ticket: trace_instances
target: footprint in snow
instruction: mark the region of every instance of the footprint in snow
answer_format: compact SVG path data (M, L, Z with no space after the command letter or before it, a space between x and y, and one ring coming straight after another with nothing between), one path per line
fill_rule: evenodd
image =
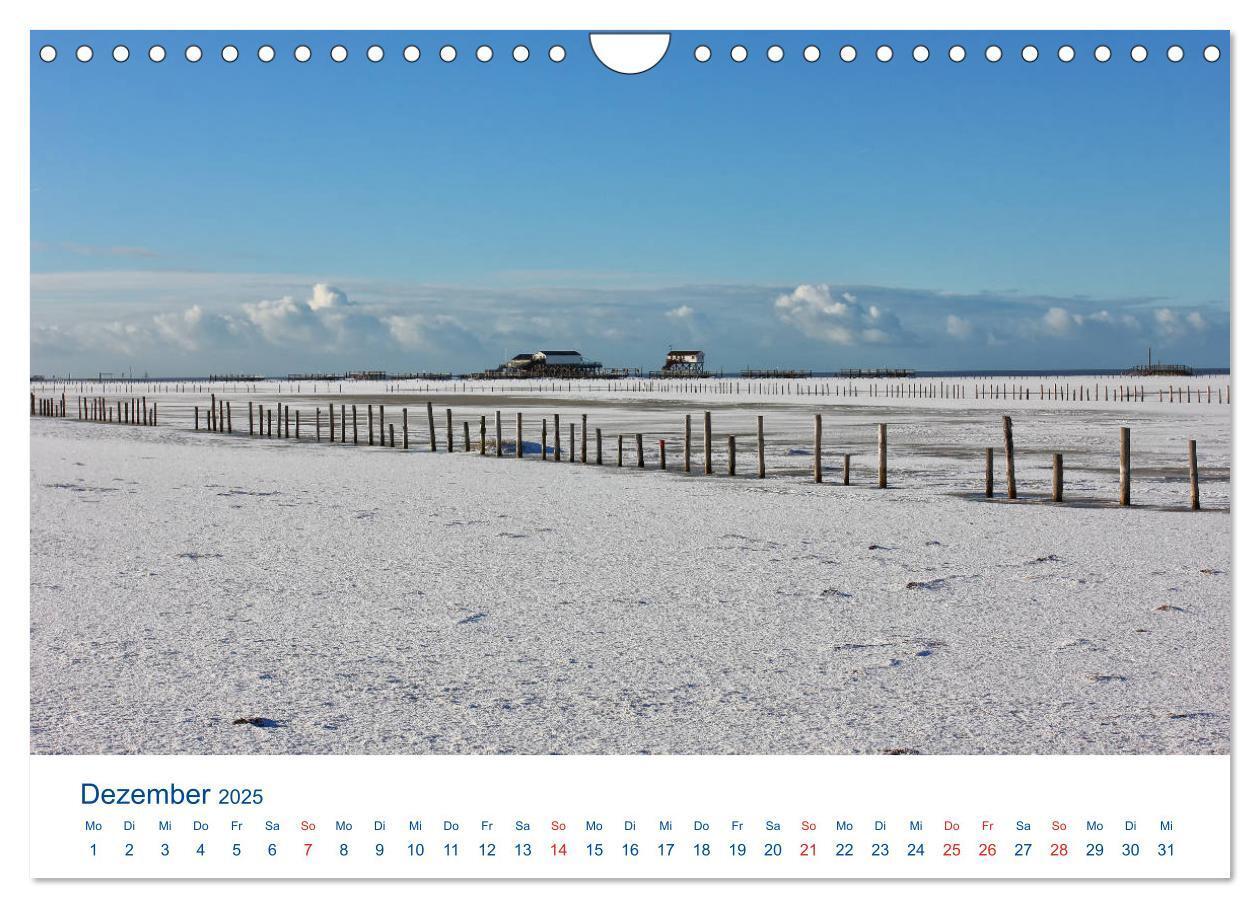
M232 725L247 725L262 728L275 728L282 727L283 723L277 720L256 716L239 718L233 721Z
M1094 673L1086 675L1083 679L1090 683L1103 683L1126 682L1128 677L1121 675L1114 675Z
M1159 612L1176 612L1183 613L1188 610L1185 608L1166 603L1155 607L1152 611Z
M462 625L471 624L475 624L488 617L488 613L480 612L466 617L458 621L457 624Z
M924 590L939 590L945 587L946 582L944 578L939 578L928 581L911 581L906 584L906 589L913 590L921 589Z

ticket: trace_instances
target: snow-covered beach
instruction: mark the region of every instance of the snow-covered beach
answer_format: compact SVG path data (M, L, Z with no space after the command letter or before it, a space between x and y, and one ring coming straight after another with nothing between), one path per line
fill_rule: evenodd
M234 404L234 434L192 432L192 406L206 406L209 391L137 390L160 404L157 428L77 422L72 389L69 419L31 419L32 751L43 753L1221 753L1230 750L1230 405L1163 401L913 398L781 393L577 388L455 389L358 384L351 390L308 385L216 389ZM411 408L411 450L314 442L313 408L350 401L385 405L390 424ZM1020 501L981 495L983 447L1001 448L1000 415L1014 418ZM524 411L526 458L465 455L461 425L501 411L507 440L515 440L515 412ZM247 436L245 401L304 410L303 439ZM701 412L713 411L715 476L681 473L682 414L692 414L698 466ZM568 425L584 415L603 435L605 467L568 462ZM1115 507L1118 427L1132 429L1134 508ZM1204 511L1186 510L1186 440L1197 439ZM875 425L889 425L889 489L874 488ZM649 470L615 466L616 435L626 436L629 465L635 432L644 434ZM562 463L538 457L541 423L561 415ZM810 482L813 414L824 414L824 484ZM1051 452L1065 455L1065 504L1048 503ZM755 478L755 416L765 417L767 479ZM430 453L424 402L437 408L439 452ZM737 478L726 477L726 436L737 435ZM457 454L445 453L445 408L452 407ZM1228 386L1227 376L1177 381L1195 388ZM840 485L840 455L853 455L852 485ZM668 470L657 470L656 440L666 439Z

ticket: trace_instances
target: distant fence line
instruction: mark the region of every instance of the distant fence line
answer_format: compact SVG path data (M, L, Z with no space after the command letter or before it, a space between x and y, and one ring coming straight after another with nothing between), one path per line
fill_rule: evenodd
M76 398L77 421L144 426L158 426L158 406L143 396L112 400L99 396ZM329 404L316 406L307 411L308 439L316 443L360 445L360 421L358 403ZM246 402L247 437L302 439L302 410L277 402L272 407ZM401 432L396 432L396 423L386 423L385 404L366 403L366 446L411 449L411 426L408 407L401 408ZM568 422L568 461L604 466L604 438L602 426L594 428L594 455L589 450L588 414L580 414L580 438L577 421ZM211 393L208 406L193 405L193 431L233 434L232 403ZM526 440L523 412L515 412L515 439L505 443L501 410L494 411L493 456L502 458L509 449L516 459L524 459L531 443ZM1118 504L1131 506L1131 463L1130 428L1120 427L1118 451ZM1012 416L1001 416L1007 500L1017 500L1016 454ZM1187 467L1189 510L1200 510L1197 440L1189 438ZM888 424L876 423L877 488L888 488ZM39 398L31 393L31 416L67 418L67 396ZM703 411L701 468L704 475L714 475L714 438L711 410ZM823 484L823 414L813 414L812 482ZM1064 502L1062 452L1051 453L1051 502ZM692 474L692 417L684 414L680 472ZM757 479L766 478L764 417L757 414L755 444ZM994 447L983 448L983 486L985 498L994 499ZM434 404L427 401L424 410L428 451L439 452ZM444 437L446 453L455 453L454 410L445 407ZM727 476L737 477L737 435L726 435ZM560 413L552 414L554 462L562 461ZM548 418L543 415L539 429L538 457L548 461ZM635 465L642 470L646 465L643 432L634 433ZM486 415L480 417L478 456L488 456ZM462 422L463 453L474 453L469 421ZM659 470L668 470L666 439L657 439ZM842 485L850 485L851 453L845 452L843 458ZM617 467L623 467L625 434L617 434Z
M782 397L818 397L848 399L1014 400L1056 402L1134 402L1231 404L1231 384L1210 385L1085 382L966 382L942 380L913 382L896 379L859 383L846 380L807 381L707 380L666 379L662 380L606 381L545 381L494 380L472 381L453 380L409 386L387 381L384 393L413 394L453 393L458 394L556 394L576 391L635 394L669 392L700 395ZM304 381L245 382L202 382L160 381L108 383L85 379L39 384L40 391L50 387L65 393L99 386L105 394L112 387L116 393L269 393L272 386L276 395L326 394L355 395L355 382L335 382L311 380L308 392Z

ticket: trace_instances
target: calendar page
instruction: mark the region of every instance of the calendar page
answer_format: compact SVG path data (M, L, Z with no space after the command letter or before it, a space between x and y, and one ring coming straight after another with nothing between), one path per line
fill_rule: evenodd
M1231 871L1232 634L1231 32L1217 30L728 27L523 27L520 15L495 28L417 29L100 26L94 18L26 32L29 109L29 875L39 880L1225 879Z

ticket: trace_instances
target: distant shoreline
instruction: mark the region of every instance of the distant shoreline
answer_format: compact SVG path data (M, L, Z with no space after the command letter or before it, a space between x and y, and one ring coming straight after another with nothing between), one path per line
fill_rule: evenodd
M961 379L1014 378L1052 378L1094 376L1105 377L1122 377L1128 375L1129 369L1000 370L948 370L944 371L918 370L911 377L881 378L874 376L851 376L846 372L781 369L777 371L799 371L801 375L784 375L765 380L795 380L837 378L848 378L855 381L878 380L912 381L922 379L949 378ZM95 382L104 381L112 383L139 382L228 382L245 380L272 382L297 381L355 381L344 377L312 379L309 375L297 378L286 375L243 375L131 376L114 375L103 379L97 376L32 376L30 382ZM737 372L714 372L701 377L679 375L667 378L647 373L616 378L599 377L583 378L512 377L492 378L453 373L440 377L431 373L422 379L409 375L389 375L373 381L446 380L471 381L583 381L702 380L760 380ZM1194 377L1232 375L1229 367L1206 367L1195 369ZM1163 378L1167 376L1132 376L1136 379ZM1171 376L1179 380L1184 376Z

